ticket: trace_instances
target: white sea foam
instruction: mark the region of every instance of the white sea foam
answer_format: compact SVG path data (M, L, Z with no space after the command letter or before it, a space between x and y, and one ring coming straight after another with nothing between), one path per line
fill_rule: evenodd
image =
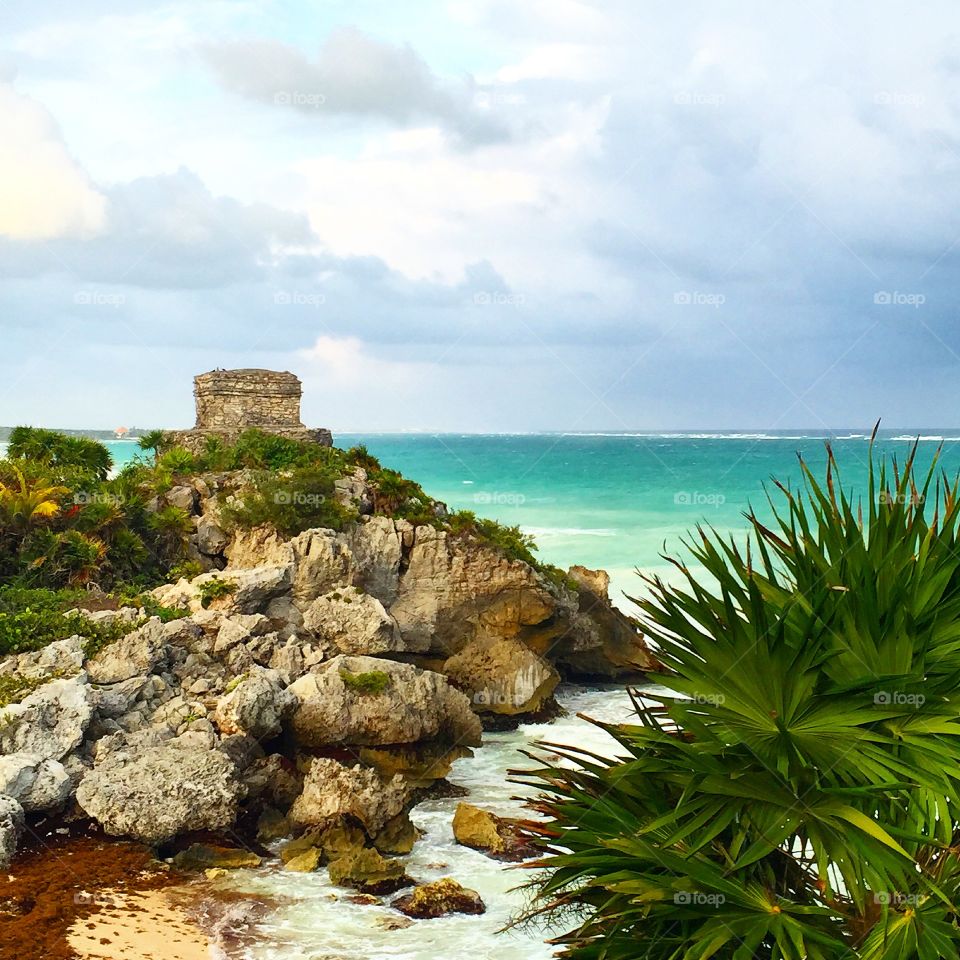
M608 528L570 528L548 527L533 527L523 526L523 532L528 534L539 540L552 537L590 536L597 537L614 537L618 535L618 531Z

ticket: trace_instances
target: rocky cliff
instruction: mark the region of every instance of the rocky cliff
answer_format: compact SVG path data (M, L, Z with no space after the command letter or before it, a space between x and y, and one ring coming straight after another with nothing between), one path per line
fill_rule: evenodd
M91 621L126 623L127 634L94 654L81 634L0 662L0 677L14 678L29 694L0 711L0 861L10 860L25 820L53 812L89 818L109 834L162 845L197 832L223 831L239 825L265 838L294 834L311 838L298 855L335 864L339 876L352 877L361 863L394 879L404 871L381 856L407 853L417 837L407 815L410 806L443 778L456 758L481 744L483 725L547 712L561 677L630 677L655 666L635 625L609 603L604 575L577 567L559 578L505 555L470 535L371 513L372 492L359 468L337 485L337 497L357 510L359 519L340 530L314 528L287 539L268 526L230 531L221 519L225 504L243 495L244 475L207 476L171 488L164 497L192 515L191 551L207 572L152 591L166 612L163 619L130 607L87 614Z

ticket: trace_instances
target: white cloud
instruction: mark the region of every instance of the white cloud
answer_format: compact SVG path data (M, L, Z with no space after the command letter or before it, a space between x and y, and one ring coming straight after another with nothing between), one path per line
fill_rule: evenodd
M0 141L0 233L15 239L36 240L93 233L102 227L106 211L106 200L90 183L85 174L69 154L53 119L39 103L16 92L10 84L0 84L0 128L4 132Z

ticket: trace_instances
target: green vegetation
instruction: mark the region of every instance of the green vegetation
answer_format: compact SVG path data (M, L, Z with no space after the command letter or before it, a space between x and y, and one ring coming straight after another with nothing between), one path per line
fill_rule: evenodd
M604 725L622 749L620 760L606 760L577 747L549 748L564 759L525 773L523 782L539 791L535 806L547 819L527 826L551 857L533 886L537 900L531 916L563 927L561 956L581 960L653 958L868 958L872 960L956 958L960 944L960 861L955 850L960 827L960 569L958 485L935 471L915 476L913 451L903 469L871 466L867 502L855 504L841 489L832 452L824 485L803 465L804 489L779 488L772 530L750 513L751 534L744 546L702 529L689 545L707 575L700 580L681 563L682 587L647 577L652 596L640 601L646 634L674 675L664 681L675 694L645 693L634 724Z
M353 674L348 671L341 669L340 676L347 688L354 692L362 694L379 694L385 691L391 684L390 675L382 671L371 671Z
M231 445L213 437L199 453L168 444L161 430L142 436L139 446L155 455L126 465L112 477L110 453L100 442L36 428L18 427L12 430L7 459L0 459L0 583L31 589L71 589L91 585L118 596L139 597L155 586L184 577L194 579L203 569L187 554L196 519L179 499L175 504L165 499L173 488L186 485L203 474L236 474L238 489L226 488L220 501L223 524L232 530L269 524L288 537L317 526L339 530L360 518L360 509L448 531L455 537L470 539L537 568L559 586L568 586L564 574L536 561L533 540L516 527L506 527L466 512L450 514L416 483L381 465L363 446L342 451L248 429ZM335 485L360 467L366 472L372 503L343 505Z
M329 468L313 466L290 469L279 472L258 474L253 481L251 490L244 495L242 501L226 504L221 511L222 517L229 528L248 528L268 523L286 536L293 536L307 529L325 527L340 530L345 524L358 518L357 511L342 506L334 496L334 483L338 477Z
M133 625L118 623L105 624L94 622L75 610L85 597L84 591L68 590L29 589L20 587L0 586L0 655L40 650L49 643L76 635L83 636L86 656L91 656L105 645L119 638L132 629Z
M217 577L212 577L211 579L198 583L197 587L201 600L201 605L204 609L208 608L213 601L230 596L236 591L236 583L229 580L224 580Z
M35 677L28 677L12 675L0 675L0 708L19 702L24 699L35 690L58 676L54 674L45 674Z

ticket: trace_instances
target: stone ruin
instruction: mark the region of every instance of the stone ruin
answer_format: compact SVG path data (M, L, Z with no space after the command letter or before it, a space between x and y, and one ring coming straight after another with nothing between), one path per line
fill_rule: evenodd
M168 433L168 442L198 452L202 450L208 438L216 437L227 443L234 442L243 431L253 428L299 441L312 442L325 446L332 446L332 436L329 430L307 428L300 419L301 381L293 373L256 369L214 370L194 377L194 392L196 407L196 425L192 430Z

